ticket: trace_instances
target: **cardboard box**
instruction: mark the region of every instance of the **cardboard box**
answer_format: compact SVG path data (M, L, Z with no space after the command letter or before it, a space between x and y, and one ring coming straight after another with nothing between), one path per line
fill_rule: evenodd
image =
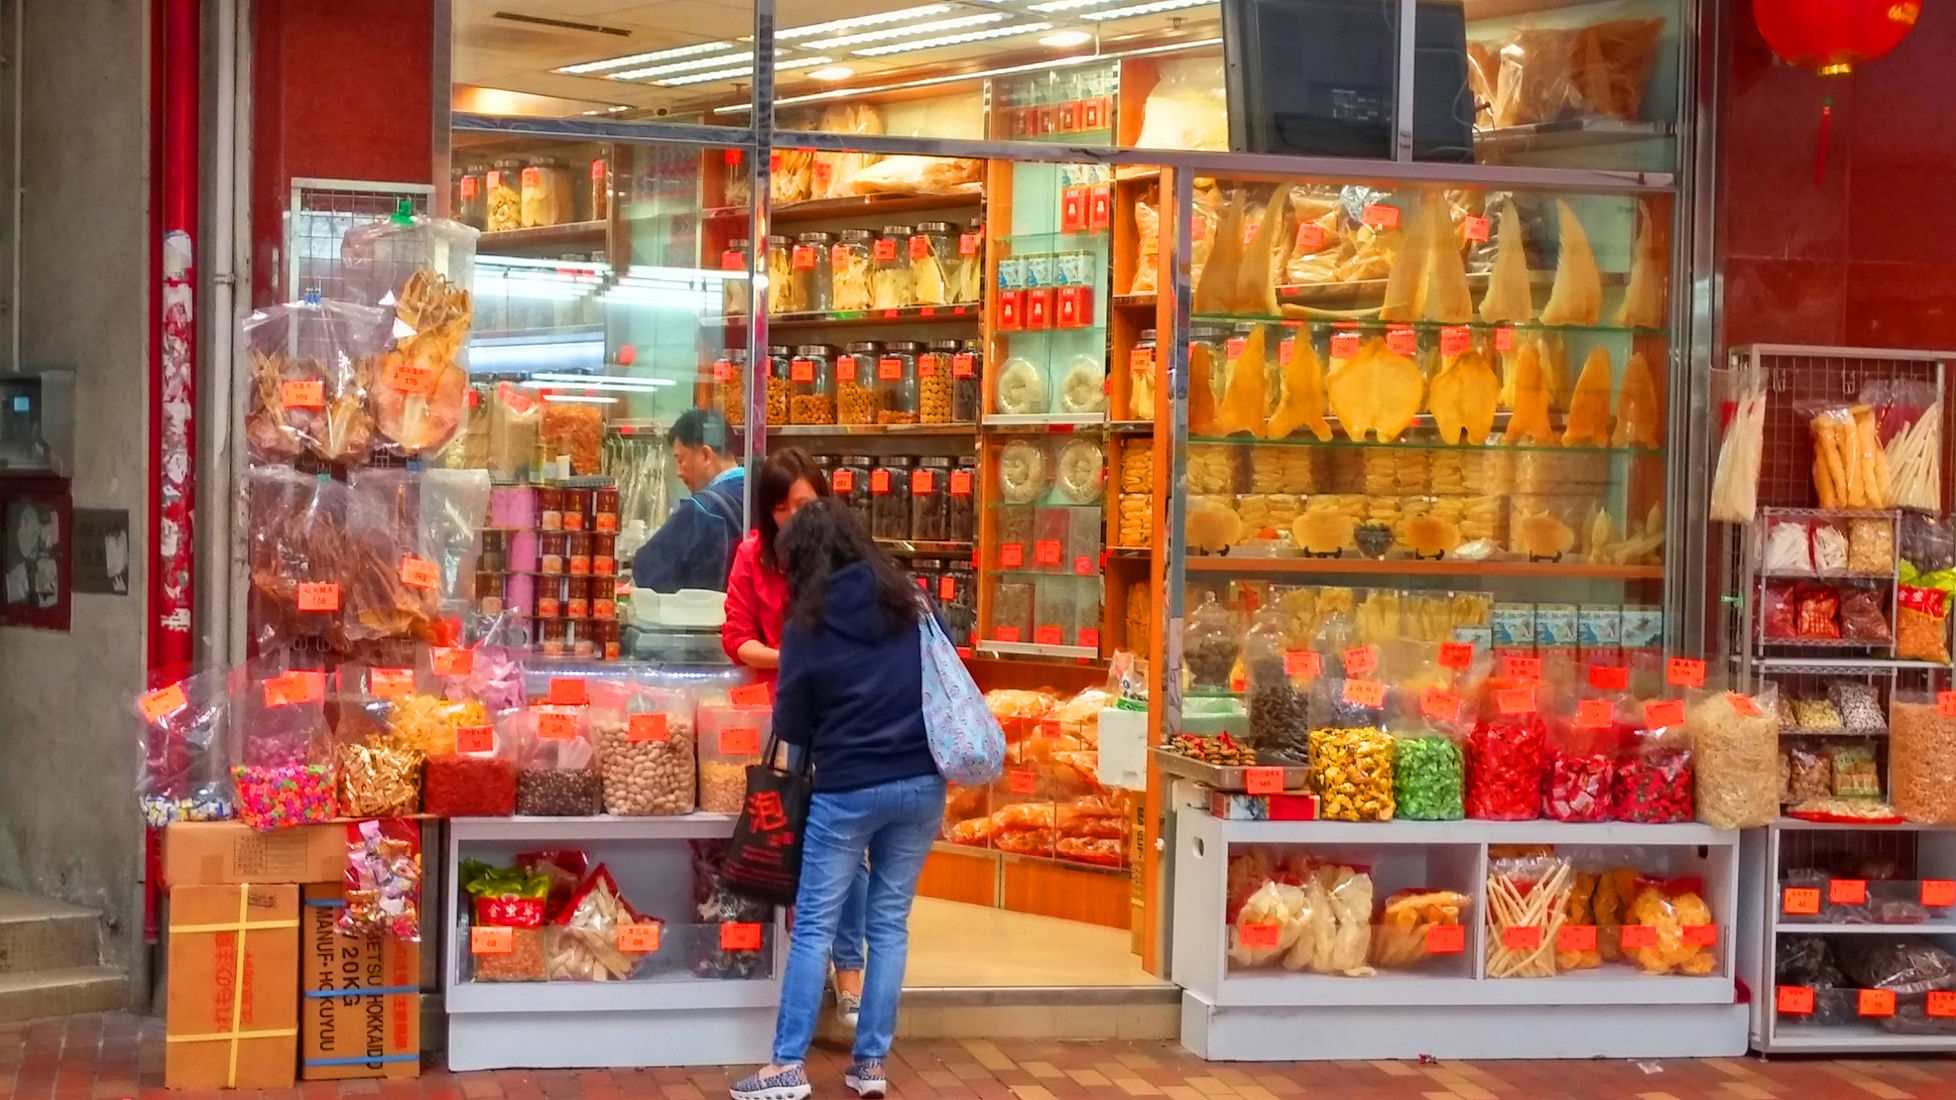
M294 1084L296 1067L298 998L299 892L293 885L178 885L169 892L165 1083L169 1088L283 1088Z
M310 825L262 832L236 822L188 822L169 825L164 834L162 873L167 886L249 883L298 884L339 881L344 873L347 837L345 824Z
M303 887L300 1076L306 1080L416 1077L420 1069L419 944L386 938L358 938L341 935L335 927L343 907L343 888L336 884Z
M1319 819L1319 801L1316 795L1308 793L1287 793L1275 795L1256 795L1212 790L1209 810L1213 817L1228 820L1312 821Z

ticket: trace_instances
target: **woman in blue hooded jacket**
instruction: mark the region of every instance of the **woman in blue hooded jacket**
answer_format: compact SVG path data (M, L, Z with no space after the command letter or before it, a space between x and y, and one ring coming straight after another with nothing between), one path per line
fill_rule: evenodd
M803 1063L819 1015L827 964L846 890L867 854L870 870L865 929L869 953L863 996L846 1083L862 1097L882 1097L887 1087L883 1066L894 1034L907 954L907 923L921 870L940 829L946 790L927 743L922 705L921 619L932 612L912 579L872 541L846 505L830 497L805 504L780 531L776 551L790 588L773 721L780 739L811 754L814 790L803 836L802 868L771 1064L732 1086L733 1100L802 1100L812 1094Z

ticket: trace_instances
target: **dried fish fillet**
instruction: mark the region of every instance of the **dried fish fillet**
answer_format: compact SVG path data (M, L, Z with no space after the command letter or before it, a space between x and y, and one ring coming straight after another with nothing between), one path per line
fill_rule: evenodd
M1429 404L1441 441L1449 443L1464 442L1471 445L1481 445L1492 431L1501 384L1486 360L1479 352L1470 350L1454 358L1435 374L1430 387Z
M1283 232L1287 203L1282 201L1284 185L1272 189L1253 237L1244 247L1245 253L1235 280L1231 306L1236 311L1274 316L1279 312L1275 289L1278 275L1282 270L1287 235Z
M1594 326L1600 318L1602 299L1600 275L1585 230L1573 209L1565 202L1557 200L1559 236L1557 267L1549 300L1541 312L1541 323L1549 325Z
M1214 230L1214 243L1193 292L1192 307L1196 313L1230 313L1235 293L1236 281L1243 258L1242 226L1246 201L1239 194L1232 192L1223 200L1221 213Z
M1607 446L1609 442L1609 416L1612 368L1607 350L1598 346L1590 352L1574 388L1562 441L1565 446Z
M1645 358L1640 354L1633 353L1627 363L1618 396L1616 428L1613 443L1618 446L1640 446L1654 448L1662 445L1662 413L1653 379Z
M1265 423L1263 412L1265 402L1266 374L1265 326L1259 325L1253 327L1232 363L1228 365L1223 397L1219 405L1216 417L1218 435L1232 435L1242 433L1261 436Z
M1213 387L1214 357L1208 345L1193 341L1189 348L1188 410L1188 431L1191 436L1212 436L1216 434L1216 409Z
M1616 325L1634 328L1662 328L1665 320L1667 280L1663 245L1656 221L1645 202L1638 204L1636 235L1629 281L1615 319Z
M1541 350L1533 340L1523 344L1514 356L1511 379L1513 390L1511 415L1502 440L1509 445L1525 442L1549 443L1554 439L1549 417L1549 390L1542 362Z
M1419 320L1423 312L1427 265L1430 258L1430 250L1425 240L1428 223L1423 212L1424 203L1420 203L1409 215L1402 211L1398 245L1393 257L1379 317L1388 322L1407 322Z
M1267 438L1285 438L1300 427L1306 427L1321 441L1329 441L1333 432L1325 418L1326 401L1324 369L1307 333L1301 332L1293 339L1292 353L1281 374L1280 399L1268 423Z
M1463 324L1473 319L1474 309L1463 259L1452 229L1447 203L1440 196L1429 196L1421 203L1422 215L1428 222L1423 234L1428 253L1424 275L1421 315L1424 320L1450 324Z
M1513 203L1509 201L1503 204L1496 233L1496 258L1480 308L1480 320L1491 324L1528 322L1533 316L1532 298L1520 217Z

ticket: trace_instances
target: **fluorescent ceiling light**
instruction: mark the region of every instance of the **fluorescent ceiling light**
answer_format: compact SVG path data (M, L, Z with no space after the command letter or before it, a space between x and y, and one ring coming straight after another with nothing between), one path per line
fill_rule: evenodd
M658 61L697 56L734 48L731 42L711 42L599 60L560 67L552 71L560 74L581 75L600 72Z
M625 81L657 77L678 73L739 64L751 64L754 56L752 52L724 54L717 56L670 63L609 74L608 79Z
M1051 13L1072 11L1084 8L1098 6L1113 2L1113 0L1050 0L1046 2L1029 5L1027 10L1042 13Z
M1096 21L1117 19L1154 14L1196 7L1214 5L1217 0L1151 0L1153 1L1116 8L1082 13L1081 18Z
M722 80L736 79L752 74L751 64L737 67L658 80L654 82L663 87L676 87ZM826 56L820 56L776 63L776 72L831 65L834 59Z
M917 24L809 41L804 45L812 49L829 49L894 39L919 34L994 23L1010 18L1010 12L990 12L932 21Z
M815 70L807 75L812 79L824 81L840 81L854 75L855 70L847 66L837 65Z
M1073 29L1059 31L1043 37L1038 40L1040 45L1061 48L1076 46L1091 41L1094 37L1092 33L1084 30Z
M592 395L578 395L546 393L541 395L542 399L547 402L560 402L609 405L619 403L617 398Z
M1026 35L1050 30L1054 24L1045 21L944 36L928 39L890 44L852 51L858 57L877 57L956 45L985 40Z
M953 7L948 4L930 4L801 26L777 31L776 41L792 41L862 27L875 26L949 12Z

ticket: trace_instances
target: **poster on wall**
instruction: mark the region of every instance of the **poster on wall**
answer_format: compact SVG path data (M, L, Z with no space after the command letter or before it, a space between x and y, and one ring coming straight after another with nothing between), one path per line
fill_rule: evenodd
M68 481L58 478L0 479L0 624L66 631L69 627L72 585L72 513Z

